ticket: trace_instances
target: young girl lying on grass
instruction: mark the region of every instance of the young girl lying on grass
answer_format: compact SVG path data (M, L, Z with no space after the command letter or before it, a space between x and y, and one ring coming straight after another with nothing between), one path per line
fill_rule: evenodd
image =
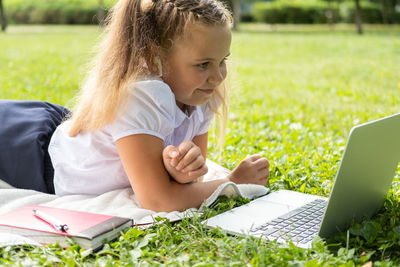
M200 179L207 171L206 161L209 124L218 108L223 109L222 117L226 118L227 102L224 81L227 74L226 59L230 54L231 34L230 30L232 19L230 14L222 4L215 0L121 0L111 10L105 35L92 68L89 73L71 117L57 128L50 143L49 150L55 171L54 180L56 195L77 194L101 194L108 191L131 186L143 208L159 211L182 210L200 205L218 186L227 181L265 185L269 174L267 159L258 155L248 156L224 179L204 182Z

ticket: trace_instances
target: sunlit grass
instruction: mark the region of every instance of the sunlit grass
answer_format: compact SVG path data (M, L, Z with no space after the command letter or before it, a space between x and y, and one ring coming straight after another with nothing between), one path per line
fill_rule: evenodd
M309 26L281 25L243 24L240 32L234 32L230 60L232 77L231 110L224 151L220 154L215 149L216 139L211 134L210 157L223 165L231 168L248 154L257 153L265 155L271 161L271 183L273 188L285 188L322 195L328 195L350 129L354 125L399 112L400 74L400 28L396 26L385 27L367 25L363 36L355 35L354 25L336 25L333 30L325 25ZM327 246L320 243L308 251L289 246L285 248L273 243L266 244L251 238L237 238L226 235L217 230L210 232L201 226L198 219L186 220L177 224L164 224L143 232L133 230L116 242L106 246L104 250L98 254L84 258L76 247L65 251L57 247L50 248L0 249L0 257L13 262L29 262L52 265L59 261L80 265L96 262L101 265L145 262L150 265L166 264L179 265L226 265L230 263L237 266L274 264L279 265L304 264L308 266L348 264L363 264L371 258L377 267L387 261L387 266L399 264L399 198L397 194L399 181L397 177L391 192L380 215L369 221L352 227L349 243L350 247L346 248L346 233L337 236L335 241L341 244L341 249L329 251ZM69 106L84 76L85 66L91 60L90 52L102 31L92 26L11 26L6 34L0 33L0 98L44 100ZM225 199L214 209L223 210L242 202ZM44 260L43 251L49 256L51 260Z

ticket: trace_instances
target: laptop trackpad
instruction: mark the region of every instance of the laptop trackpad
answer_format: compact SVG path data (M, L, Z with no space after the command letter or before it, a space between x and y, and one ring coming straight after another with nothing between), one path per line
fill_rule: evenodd
M217 227L219 226L223 228L227 231L237 233L246 233L253 227L259 225L275 218L290 211L291 207L288 205L267 201L262 199L257 200L237 208L211 218L207 220L207 225L213 227ZM251 204L251 208L247 207Z

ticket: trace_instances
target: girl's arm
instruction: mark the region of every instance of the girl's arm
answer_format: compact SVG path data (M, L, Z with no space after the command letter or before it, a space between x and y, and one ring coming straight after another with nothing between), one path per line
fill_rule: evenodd
M208 132L207 132L203 134L198 136L195 136L192 141L193 141L193 143L197 145L201 150L204 159L208 158L207 157L208 143Z
M205 133L201 135L193 137L193 143L197 145L201 150L202 155L205 161L206 161L207 157L208 145L208 132ZM203 176L197 178L197 182L201 182L203 180ZM208 169L207 170L208 172Z
M156 211L164 211L183 210L194 207L199 207L205 199L211 195L219 185L230 180L228 178L224 179L206 182L196 183L181 184L171 180L163 164L162 153L164 146L163 141L155 136L140 134L125 137L117 140L116 144L122 163L127 174L134 192L143 208L150 209ZM204 136L200 136L197 141L202 149L202 153L205 144Z

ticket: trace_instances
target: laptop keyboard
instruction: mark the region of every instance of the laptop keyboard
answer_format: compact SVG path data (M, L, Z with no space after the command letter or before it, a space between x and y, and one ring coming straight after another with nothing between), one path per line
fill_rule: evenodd
M317 235L327 203L327 201L322 199L317 199L304 205L277 218L264 224L250 230L252 232L257 232L257 235L263 235L271 238L272 239L279 239L290 240L301 243L307 243L313 239Z

